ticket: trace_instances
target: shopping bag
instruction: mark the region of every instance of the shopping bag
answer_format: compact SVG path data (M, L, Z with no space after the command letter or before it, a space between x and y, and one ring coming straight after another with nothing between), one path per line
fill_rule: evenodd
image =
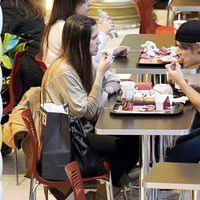
M71 162L71 146L69 130L69 120L68 109L64 109L63 105L58 105L51 103L45 103L41 105L41 155L40 159L41 169L41 175L44 179L55 180L66 180L67 178L64 168L67 163Z

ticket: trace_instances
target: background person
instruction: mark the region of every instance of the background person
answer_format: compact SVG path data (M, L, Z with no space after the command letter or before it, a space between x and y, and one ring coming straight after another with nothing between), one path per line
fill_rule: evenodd
M95 20L90 17L73 15L67 19L63 29L62 44L61 55L49 67L45 73L42 82L42 93L45 93L45 102L52 102L56 104L68 103L71 115L79 117L84 121L90 122L94 124L101 110L104 106L101 101L104 92L108 83L109 83L119 90L119 80L105 75L110 68L111 58L109 53L105 52L97 66L95 75L93 72L92 61L91 57L97 54L99 45L98 30ZM123 173L128 173L135 165L138 161L138 137L132 137L126 136L122 137L106 136L100 136L93 133L88 133L90 143L93 149L100 154L103 158L109 162L111 166L112 180L114 186L121 186L120 179ZM128 52L128 49L124 47L124 51ZM63 100L61 103L60 94Z
M62 32L64 24L68 17L69 17L74 14L83 15L87 16L89 12L90 8L90 0L54 0L54 1L52 9L49 20L46 27L41 48L41 51L43 60L47 66L47 67L59 56L62 42ZM99 24L99 36L100 40L99 49L98 55L96 56L95 61L98 62L99 58L100 57L101 57L102 50L105 46L108 40L108 36L107 35L114 27L113 23L109 16L108 15L106 22Z
M31 87L40 86L43 74L43 73L39 65L35 60L35 55L39 53L40 49L40 43L42 38L43 32L45 26L43 17L41 9L31 0L1 0L0 4L1 4L3 15L3 25L2 34L7 32L16 35L20 37L27 42L28 51L22 60L22 67L21 67L23 86L24 92L28 90Z
M178 48L177 51L183 61L183 67L187 67L195 65L200 64L200 21L198 20L196 21L189 21L181 25L177 31L175 38L176 38L176 43ZM166 161L177 162L196 163L200 161L200 129L195 129L188 135L179 137L176 142L175 146L167 150L166 155ZM192 104L197 110L199 113L200 109L200 95L188 82L184 77L180 64L176 63L166 65L168 75L170 79L179 85L182 91L189 99ZM200 124L199 120L197 117L198 124Z
M40 49L40 43L42 38L44 27L45 26L43 17L41 9L35 5L34 1L30 0L0 0L0 4L2 8L3 18L2 37L6 33L14 34L20 37L27 42L28 50L25 55L22 59L21 71L24 94L30 87L40 86L41 84L43 73L39 65L35 60L35 55L39 53ZM2 156L10 153L12 149L3 143L2 150ZM7 117L2 118L2 123L7 122ZM5 100L10 99L6 95ZM8 92L4 94L9 95Z

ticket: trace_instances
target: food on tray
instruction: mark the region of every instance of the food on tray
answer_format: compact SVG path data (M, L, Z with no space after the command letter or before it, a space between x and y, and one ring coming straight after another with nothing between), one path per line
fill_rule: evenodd
M122 98L121 103L122 101L122 110L132 111L133 109L133 103L129 101L126 101L126 99Z
M155 101L155 97L157 94L161 94L157 91L152 89L148 90L140 90L134 89L134 94L133 94L131 99L129 99L131 98L127 99L122 96L123 94L122 90L121 92L120 90L120 96L119 100L122 101L122 99L127 101L127 102L131 101L136 102L150 102Z
M155 105L145 105L143 106L142 106L138 109L142 112L150 112L155 111L155 107L156 109Z
M141 45L144 49L142 53L140 54L139 63L148 64L146 63L153 64L159 64L172 62L176 62L176 61L180 62L180 59L176 52L177 47L173 46L172 46L168 48L165 47L157 48L155 43L151 41L147 41L146 43Z
M136 109L140 112L147 112L156 110L157 111L164 110L171 105L170 100L172 103L172 97L173 99L171 88L168 84L159 84L153 87L153 90L152 88L152 84L150 83L137 83L129 81L122 81L120 84L121 88L119 100L121 101L121 105L118 110L127 111L132 111ZM138 88L143 88L139 90ZM145 87L146 90L144 90Z
M162 94L173 94L173 91L172 87L168 84L157 84L152 88Z
M135 89L140 90L148 90L152 89L152 82L137 82L135 85Z

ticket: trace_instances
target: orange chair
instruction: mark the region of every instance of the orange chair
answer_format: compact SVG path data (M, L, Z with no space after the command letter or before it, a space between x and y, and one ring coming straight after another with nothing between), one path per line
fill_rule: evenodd
M106 186L106 188L107 200L112 199L113 199L112 190L112 184L109 183L109 175L110 167L108 163L106 162L105 161L104 165L108 172L100 176L90 177L86 178L82 178L81 175L77 160L66 165L65 168L66 173L70 181L73 191L75 200L85 200L86 198L84 190L84 185L83 183L87 182L87 184L92 181L92 182L96 181L100 181L100 182L105 184Z
M9 90L9 98L10 96L9 102L5 107L4 105L3 111L3 115L5 115L11 111L14 106L16 102L19 102L23 94L23 85L21 75L21 60L23 56L24 56L27 51L27 49L24 50L19 52L18 51L15 55L10 76L10 80L8 88Z
M80 171L78 164L75 160L74 162L72 162L66 165L65 170L68 177L70 181L73 191L74 195L74 199L77 200L86 200L86 195L85 195L83 182Z
M47 70L47 66L46 65L42 59L40 54L37 54L35 57L35 59L39 64L43 72L45 72Z
M40 168L38 156L38 151L39 145L38 136L36 130L35 125L32 114L32 113L29 107L23 111L22 110L21 116L27 128L31 138L32 146L32 169L32 174L33 176L31 180L30 193L30 199L36 200L36 191L39 184L43 184L47 186L57 187L62 186L71 187L70 181L69 180L63 181L54 181L43 179L40 174L39 168ZM34 178L39 182L34 187L32 186L33 182L33 178ZM48 194L45 194L46 198L47 200L48 198ZM72 192L70 191L68 195Z
M135 1L135 5L137 10L140 17L140 33L145 34L174 34L174 27L172 26L164 26L157 24L153 18L153 0L133 0Z

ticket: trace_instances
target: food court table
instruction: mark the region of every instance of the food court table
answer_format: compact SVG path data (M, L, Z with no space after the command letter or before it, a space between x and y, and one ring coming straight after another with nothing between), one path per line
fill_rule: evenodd
M102 112L99 117L95 127L96 134L103 135L141 135L141 160L140 164L141 168L140 179L140 200L147 199L147 191L143 188L141 183L143 178L147 173L149 169L149 156L150 148L149 150L150 142L150 136L154 136L157 135L161 136L166 135L184 135L189 134L190 130L195 114L195 110L189 105L184 107L184 112L177 115L172 116L170 115L166 116L156 115L118 115L110 114L109 108L109 104Z
M198 0L172 0L169 4L168 6L173 10L177 12L178 11L194 11L199 12L200 10L200 1Z
M152 64L148 65L146 64L144 65L138 64L139 56L142 50L141 44L144 44L147 40L152 41L157 44L156 45L158 48L165 47L175 46L175 36L173 35L167 35L147 34L129 34L124 37L120 44L121 45L129 46L130 47L132 51L130 53L127 57L117 57L112 64L111 68L113 72L113 73L124 74L166 74L165 64L159 65L161 64ZM200 66L195 66L185 69L183 69L184 74L196 74L199 67Z

